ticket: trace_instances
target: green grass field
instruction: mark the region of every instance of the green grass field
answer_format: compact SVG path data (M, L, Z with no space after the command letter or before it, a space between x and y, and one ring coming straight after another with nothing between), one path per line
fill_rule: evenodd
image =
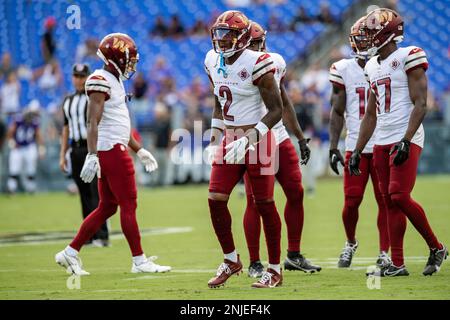
M224 288L210 290L206 284L223 258L210 222L207 204L207 186L179 187L152 190L143 188L139 192L138 219L141 229L182 227L186 229L167 229L184 232L146 234L141 239L147 255L159 255L158 263L171 265L174 271L164 274L136 275L130 273L131 261L128 246L123 237L113 239L111 248L83 248L81 254L85 268L92 275L81 278L81 289L69 290L66 285L67 275L54 261L54 254L67 244L66 240L41 243L30 243L0 244L0 299L281 299L450 299L450 265L447 260L439 273L431 277L425 277L421 274L428 255L427 245L409 224L405 240L406 264L411 275L407 277L381 279L381 289L368 290L366 283L365 268L374 264L377 253L378 241L376 223L376 207L371 186L361 207L357 235L360 245L352 269L342 270L336 268L337 258L345 240L341 217L343 200L341 180L319 180L317 194L312 198L305 198L305 221L302 243L302 252L315 263L323 265L322 273L310 275L296 272L284 272L284 286L268 290L257 290L250 287L253 281L244 274L230 279ZM0 239L20 233L62 231L76 231L81 221L80 206L77 197L61 193L22 195L11 197L0 196ZM424 206L431 224L441 241L450 245L450 176L423 176L418 179L414 194L415 198ZM248 256L243 231L242 222L245 200L235 191L230 202L235 240L244 265L248 267ZM277 185L276 196L279 211L283 213L284 197ZM120 230L119 218L116 214L111 220L113 230ZM283 226L283 238L282 249L283 259L286 248L285 226ZM266 259L265 243L261 241L262 258Z

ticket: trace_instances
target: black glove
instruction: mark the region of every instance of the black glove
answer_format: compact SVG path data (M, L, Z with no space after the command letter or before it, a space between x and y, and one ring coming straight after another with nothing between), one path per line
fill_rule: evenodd
M305 165L307 164L310 158L311 152L311 151L308 145L311 139L310 138L306 138L298 141L300 149L301 159L300 164Z
M354 175L359 176L361 173L359 169L359 167L361 156L361 151L357 150L354 150L349 160L349 166L348 164L350 175Z
M338 163L341 163L342 166L345 166L344 161L344 159L341 153L338 149L331 149L329 152L329 161L331 169L339 176Z
M400 141L400 142L395 145L390 151L389 155L391 155L396 151L398 152L397 153L394 158L393 162L395 166L398 166L404 163L408 158L409 157L410 141L404 138Z

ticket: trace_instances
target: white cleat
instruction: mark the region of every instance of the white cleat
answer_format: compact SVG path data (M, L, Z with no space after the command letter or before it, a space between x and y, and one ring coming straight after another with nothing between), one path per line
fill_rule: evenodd
M58 264L65 269L68 274L72 274L80 276L86 275L90 275L90 273L82 269L82 262L80 258L78 256L74 257L67 255L64 249L55 255L55 260L57 264Z
M152 256L148 258L147 258L146 262L145 262L141 264L137 265L133 263L131 271L133 273L161 273L168 272L172 269L171 268L170 266L162 266L155 263L154 262L157 258L156 256Z

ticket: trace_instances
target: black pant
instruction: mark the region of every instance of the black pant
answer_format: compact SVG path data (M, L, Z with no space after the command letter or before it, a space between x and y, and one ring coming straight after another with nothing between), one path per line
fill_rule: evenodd
M72 177L76 184L79 190L82 208L83 217L84 219L94 210L98 207L99 199L97 185L97 177L90 183L86 183L81 180L80 175L86 156L88 152L87 147L83 145L83 146L72 145L71 159L72 167ZM106 221L97 232L92 239L97 239L108 240L109 234L108 229Z

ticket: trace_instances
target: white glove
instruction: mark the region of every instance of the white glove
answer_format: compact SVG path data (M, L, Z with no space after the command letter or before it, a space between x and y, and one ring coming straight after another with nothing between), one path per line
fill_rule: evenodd
M214 159L216 153L219 147L218 145L208 145L205 150L207 153L207 160L208 164L212 166Z
M86 157L83 167L80 174L80 178L86 183L91 183L94 178L96 174L98 178L101 178L101 173L99 161L97 154L88 154Z
M241 138L232 142L225 146L225 149L228 150L226 154L225 155L224 159L227 163L232 164L239 163L245 156L247 151L250 150L255 150L254 146L252 145L248 146L249 140L245 136Z
M138 150L137 155L144 166L146 171L149 172L151 172L157 169L158 168L158 164L156 160L150 152L143 148L142 148Z

